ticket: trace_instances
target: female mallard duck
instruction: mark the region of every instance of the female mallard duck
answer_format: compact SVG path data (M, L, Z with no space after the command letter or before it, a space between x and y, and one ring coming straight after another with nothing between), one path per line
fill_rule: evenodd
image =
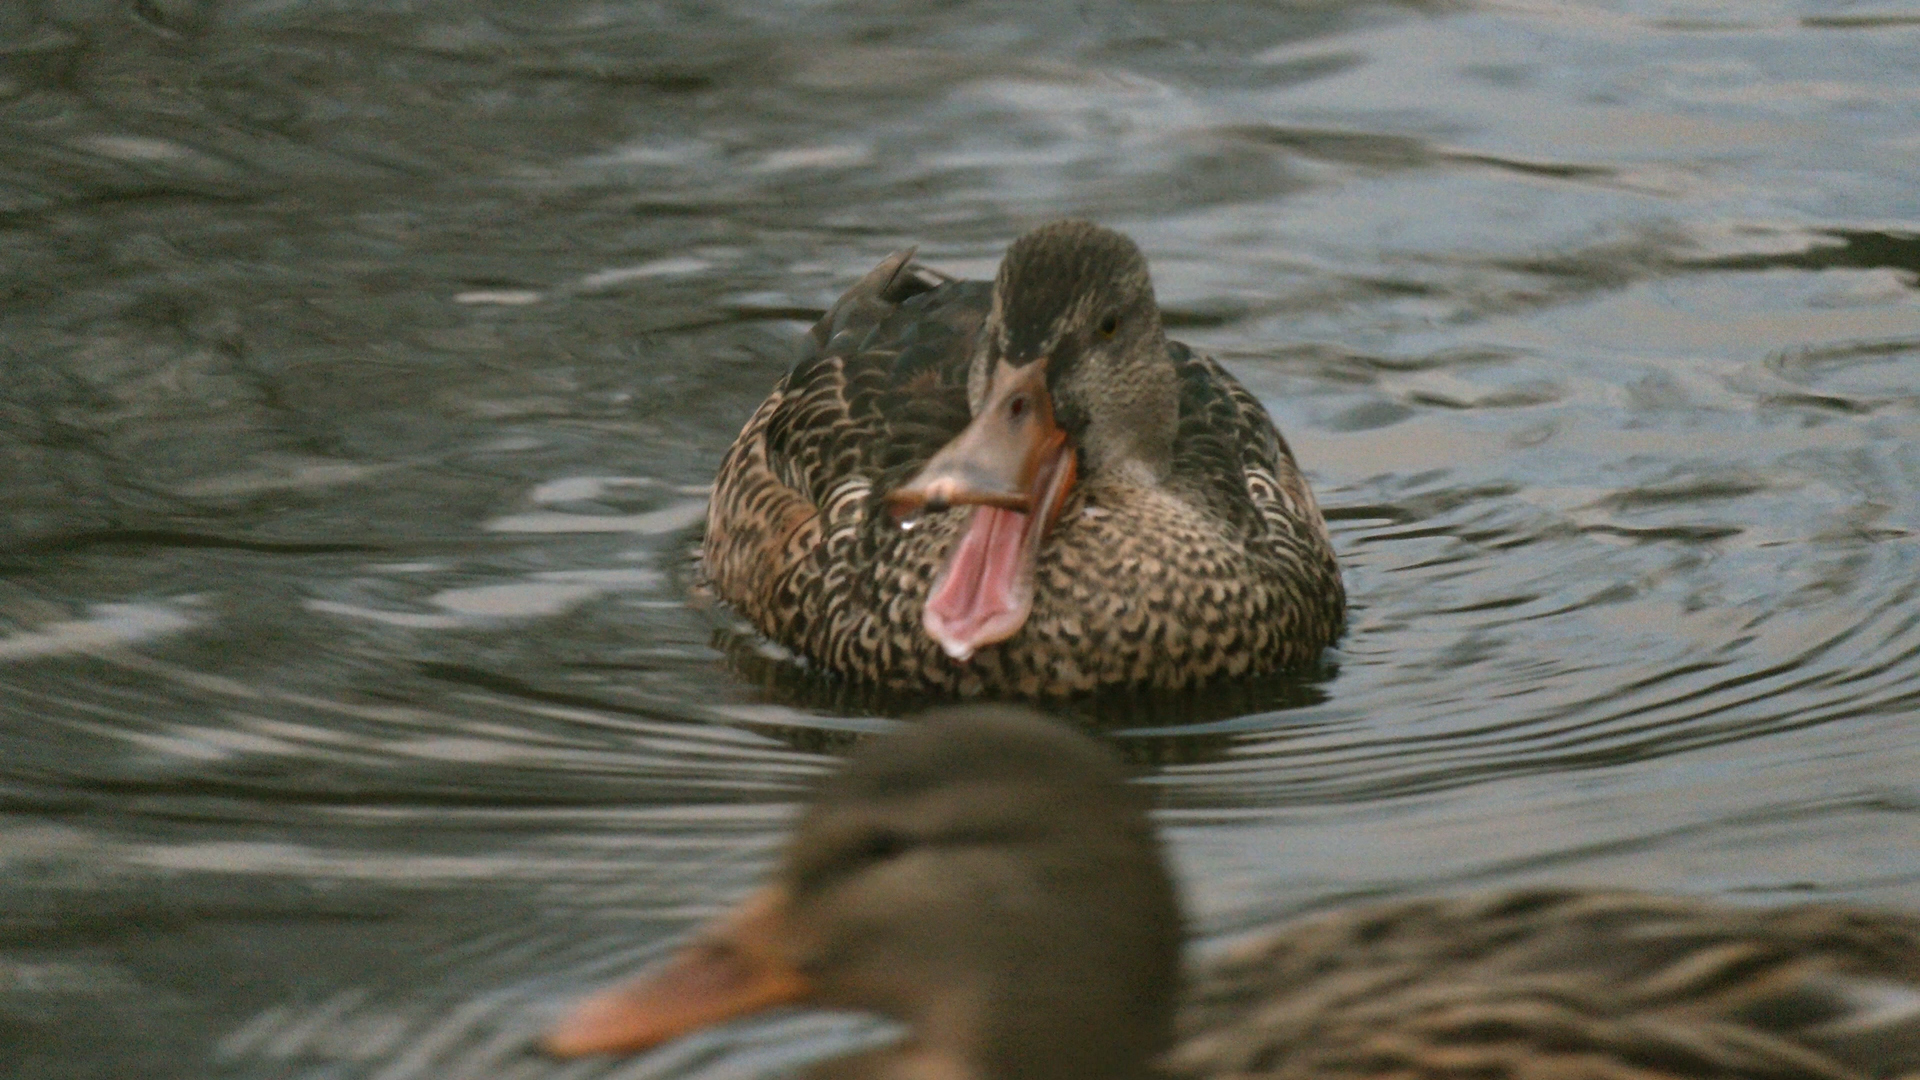
M567 1055L637 1049L731 1017L790 1002L872 1011L908 1025L904 1043L821 1064L814 1078L1143 1080L1147 1077L1389 1077L1419 1080L1882 1080L1920 1075L1920 918L1824 905L1760 911L1641 894L1544 889L1383 905L1293 924L1248 940L1197 970L1183 1002L1177 1002L1181 925L1174 892L1138 789L1099 745L1058 725L1001 711L939 719L867 745L802 814L773 882L650 977L590 1000L548 1034L548 1049Z
M806 353L747 423L722 464L710 505L703 568L715 591L771 638L835 672L899 690L1054 695L1114 686L1179 688L1219 675L1256 674L1311 663L1343 628L1344 592L1323 518L1290 450L1257 400L1213 361L1165 338L1143 255L1124 235L1081 221L1035 229L1012 244L992 286L948 279L894 254L858 283L812 328Z

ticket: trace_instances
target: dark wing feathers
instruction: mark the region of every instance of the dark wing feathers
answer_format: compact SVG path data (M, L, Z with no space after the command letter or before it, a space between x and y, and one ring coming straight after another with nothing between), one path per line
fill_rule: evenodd
M1262 468L1272 473L1285 454L1258 403L1211 359L1176 342L1168 346L1179 377L1180 415L1175 441L1173 469L1176 482L1197 496L1241 533L1254 533L1265 527L1245 481L1249 468Z
M1173 341L1168 350L1179 375L1180 411L1174 451L1173 481L1228 526L1222 534L1239 540L1259 564L1276 569L1269 572L1289 597L1279 616L1292 621L1287 632L1303 637L1300 627L1319 626L1336 635L1344 620L1345 594L1323 518L1311 490L1284 439L1257 398L1212 359Z
M941 281L912 264L894 265L908 255L901 252L870 273L824 316L808 339L813 348L793 368L781 386L782 403L768 419L766 431L770 459L781 463L782 479L824 509L835 488L852 477L864 477L882 492L960 431L969 417L964 386L971 336L985 315L989 287L983 284Z
M1276 526L1292 534L1305 522L1320 523L1318 507L1286 441L1257 399L1210 357L1196 353L1175 341L1168 348L1180 377L1180 419L1174 453L1174 477L1246 536L1260 537Z

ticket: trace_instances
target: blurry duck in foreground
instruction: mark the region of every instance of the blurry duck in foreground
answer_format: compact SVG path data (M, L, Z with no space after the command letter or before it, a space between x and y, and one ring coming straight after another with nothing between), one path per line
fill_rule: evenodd
M1624 892L1533 890L1382 905L1281 926L1204 963L1180 993L1181 915L1144 802L1102 746L1056 725L997 709L939 718L865 746L803 812L773 881L648 978L588 1001L547 1035L548 1049L564 1055L637 1050L729 1018L788 1003L867 1010L903 1021L911 1032L902 1044L826 1062L807 1075L820 1078L1003 1080L1007 1078L1364 1077L1566 1080L1883 1080L1920 1075L1920 918L1826 905L1760 911Z
M858 283L814 326L801 358L747 423L722 464L709 508L703 567L716 592L772 639L834 672L897 690L1057 695L1115 686L1182 688L1219 675L1251 675L1312 664L1343 629L1345 595L1322 514L1287 445L1258 401L1213 361L1165 338L1144 256L1124 235L1071 220L1037 228L1012 244L993 283L955 281L894 254Z

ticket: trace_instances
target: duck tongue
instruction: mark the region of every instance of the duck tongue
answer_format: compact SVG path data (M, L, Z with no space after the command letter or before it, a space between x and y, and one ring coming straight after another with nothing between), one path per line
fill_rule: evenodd
M966 661L981 646L1009 638L1025 622L1033 601L1031 553L1038 549L1027 534L1044 526L1025 512L981 504L974 509L972 518L926 603L922 624L952 659Z
M1009 639L1025 624L1034 600L1034 574L1043 540L1059 514L1077 478L1077 457L1059 434L1052 442L1032 481L1031 512L983 503L974 507L971 518L939 578L934 583L923 611L923 626L951 658L965 662L981 647Z

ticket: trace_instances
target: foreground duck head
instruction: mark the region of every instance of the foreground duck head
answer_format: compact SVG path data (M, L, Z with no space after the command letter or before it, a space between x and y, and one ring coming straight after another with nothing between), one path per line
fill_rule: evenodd
M972 517L931 589L922 620L926 629L951 657L964 661L980 648L1010 638L1024 624L1033 604L1033 572L1043 543L1075 483L1157 485L1169 469L1178 418L1178 392L1145 259L1130 239L1088 222L1066 221L1029 231L1011 246L995 278L991 309L977 337L967 381L972 422L907 481L886 498L896 516L968 506Z
M1103 748L1051 723L1011 710L935 715L905 734L875 741L828 781L802 816L773 881L650 977L590 1000L548 1034L547 1048L562 1055L638 1050L715 1022L785 1003L861 1009L903 1021L912 1031L903 1045L826 1064L816 1076L948 1080L1027 1077L1136 1078L1171 1042L1182 929L1176 899L1140 792L1125 785L1119 766Z

